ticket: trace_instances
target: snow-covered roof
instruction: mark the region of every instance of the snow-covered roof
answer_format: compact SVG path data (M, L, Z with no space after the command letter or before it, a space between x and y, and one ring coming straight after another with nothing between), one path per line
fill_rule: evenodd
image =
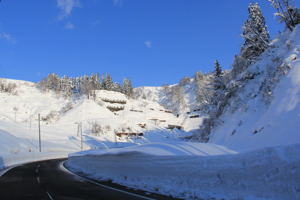
M97 90L95 91L96 97L97 97L101 99L107 99L113 101L127 101L127 97L123 94L119 92L103 90Z

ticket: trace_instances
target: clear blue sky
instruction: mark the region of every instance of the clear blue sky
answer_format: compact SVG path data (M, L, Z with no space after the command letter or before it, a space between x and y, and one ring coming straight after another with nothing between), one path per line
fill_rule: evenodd
M246 0L57 0L2 0L0 4L0 77L36 81L44 77L49 73L54 72L60 75L76 76L97 72L101 74L106 72L110 73L115 81L120 81L125 77L132 79L134 86L171 84L178 82L183 76L191 76L197 71L207 72L213 69L214 60L218 59L224 68L230 68L235 54L239 52L240 45L243 41L240 37L241 27L247 16L247 5L254 1ZM264 13L271 36L275 35L284 28L278 23L273 15L274 10L266 0L258 0Z

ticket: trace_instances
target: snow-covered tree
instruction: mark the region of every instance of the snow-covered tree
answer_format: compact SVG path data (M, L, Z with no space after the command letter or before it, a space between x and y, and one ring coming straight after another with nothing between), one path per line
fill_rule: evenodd
M223 90L225 87L225 85L223 77L223 72L220 64L218 60L216 60L215 63L214 81L214 89L217 90L221 90L219 89Z
M98 73L94 74L93 73L90 77L90 84L93 90L101 89L100 78Z
M68 97L72 95L73 93L73 89L72 82L71 78L70 78L67 76L62 76L64 77L60 79L61 85L60 83L61 89L61 90L64 94L64 95Z
M123 93L129 97L132 97L133 93L133 89L132 85L131 80L130 80L126 78L123 80L122 91Z
M292 31L294 27L298 24L300 24L300 9L292 5L292 1L290 0L268 0L277 11L274 16L278 16L280 22L285 23L286 27L290 30Z
M184 88L182 87L183 86L177 85L173 87L172 87L170 92L171 96L171 101L173 105L177 105L177 106L174 111L178 113L181 111L184 111L187 107L186 101L184 95Z
M249 15L248 18L245 23L244 23L242 36L245 40L245 41L241 49L241 56L246 59L252 62L262 53L268 48L270 37L266 26L265 19L259 6L257 3L251 3L248 8Z
M102 88L105 90L111 90L113 86L113 82L111 77L110 74L106 74L105 78L103 75L102 82Z
M122 87L119 83L115 82L114 82L112 86L111 90L117 92L122 92Z
M58 90L59 92L59 81L60 83L58 75L54 74L56 73L52 73L50 74L45 78L38 83L38 87L42 90L52 90L57 92Z

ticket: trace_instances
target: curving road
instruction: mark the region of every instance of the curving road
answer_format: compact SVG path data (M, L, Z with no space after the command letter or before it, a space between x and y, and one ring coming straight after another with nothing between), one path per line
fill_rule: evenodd
M132 200L149 199L171 199L162 195L150 194L139 191L132 190L125 187L107 182L108 183L96 182L80 177L69 172L62 167L63 160L58 159L54 160L43 161L21 165L10 170L0 178L0 199L3 200L33 200L37 199L44 200L78 200L82 199L89 200L102 200L117 199L124 200L128 199Z

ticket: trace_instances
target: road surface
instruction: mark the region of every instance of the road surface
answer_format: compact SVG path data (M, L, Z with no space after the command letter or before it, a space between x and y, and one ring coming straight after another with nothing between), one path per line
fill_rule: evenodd
M131 199L129 200L152 199L171 199L167 197L154 194L150 194L139 191L132 190L115 184L110 183L94 182L75 175L69 172L62 167L63 160L59 159L53 160L43 161L21 165L10 170L1 177L0 178L0 200L14 200L18 199L25 200L79 200L83 199L88 200L102 200L117 199L124 200Z

